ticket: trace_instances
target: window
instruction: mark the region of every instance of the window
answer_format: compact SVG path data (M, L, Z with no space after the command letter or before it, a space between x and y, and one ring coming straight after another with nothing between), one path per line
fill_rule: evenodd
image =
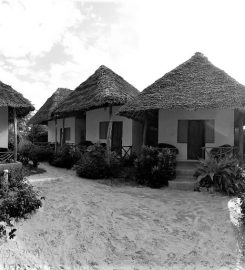
M64 128L64 139L65 141L69 141L70 139L70 128Z
M215 141L215 121L214 119L211 119L207 120L203 120L205 124L205 143L214 143ZM177 142L180 143L187 143L188 141L188 121L190 120L178 120L178 127Z
M215 134L214 130L215 120L205 120L205 142L208 143L214 143L215 141Z
M178 127L177 142L180 143L187 143L188 139L188 120L178 120Z
M107 121L103 122L100 122L99 125L99 139L106 139L107 137L107 133L109 122Z

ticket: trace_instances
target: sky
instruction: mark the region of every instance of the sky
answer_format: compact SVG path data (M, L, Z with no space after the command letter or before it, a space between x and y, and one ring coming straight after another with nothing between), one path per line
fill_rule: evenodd
M98 1L68 0L0 0L0 81L10 85L31 101L38 110L50 95L59 87L74 89L95 72L100 65L105 65L121 76L141 91L169 71L188 59L197 51L205 54L213 64L224 70L241 83L245 85L245 0L239 0L132 0Z

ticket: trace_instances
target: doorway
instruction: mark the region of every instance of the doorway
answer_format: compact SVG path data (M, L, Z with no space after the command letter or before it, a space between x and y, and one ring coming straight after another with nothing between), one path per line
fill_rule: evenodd
M190 160L196 160L202 157L202 150L201 148L205 146L205 121L203 120L189 120L188 123L188 132L187 151L187 159Z

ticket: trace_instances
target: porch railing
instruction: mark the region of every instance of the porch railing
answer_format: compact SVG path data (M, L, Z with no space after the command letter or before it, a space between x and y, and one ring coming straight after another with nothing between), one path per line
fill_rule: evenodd
M131 153L132 153L132 146L121 146L117 147L112 147L111 150L115 153L117 158L120 159L125 160L123 159L129 158Z
M202 147L202 158L205 159L205 157L213 157L219 159L225 157L236 157L238 156L239 148L237 147L231 146L227 146L225 147Z
M6 163L13 162L14 160L14 152L8 151L6 152L0 152L0 163Z

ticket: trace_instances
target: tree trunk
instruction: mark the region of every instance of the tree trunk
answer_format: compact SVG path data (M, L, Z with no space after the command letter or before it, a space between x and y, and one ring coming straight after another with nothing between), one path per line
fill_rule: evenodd
M14 124L14 162L18 161L17 160L17 149L18 145L17 140L17 132L18 134L17 127L17 121L16 110L17 109L13 108L13 112Z
M239 153L240 161L240 165L243 169L243 116L241 111L239 111L239 122L238 120L239 126Z
M112 137L111 139L112 135L112 107L110 104L109 109L109 121L107 133L107 163L110 167L111 159L111 147Z

